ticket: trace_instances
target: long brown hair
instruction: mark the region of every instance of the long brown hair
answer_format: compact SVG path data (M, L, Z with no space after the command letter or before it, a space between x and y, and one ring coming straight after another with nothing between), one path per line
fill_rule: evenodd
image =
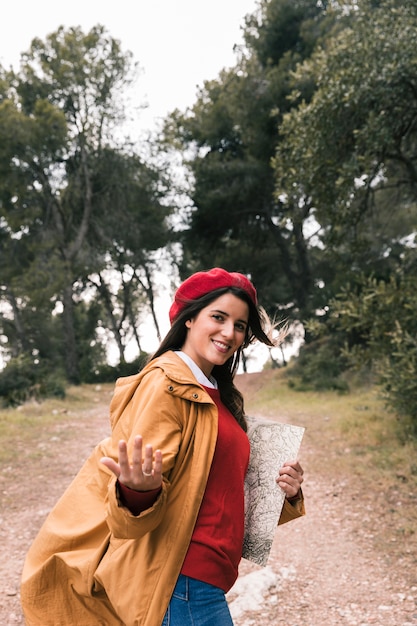
M213 367L212 374L217 382L221 400L230 411L242 428L246 431L247 427L245 417L243 396L234 384L233 380L239 366L243 349L257 340L271 347L276 344L268 332L268 326L272 327L268 317L262 308L256 306L244 290L234 287L225 287L210 292L188 303L175 320L156 352L151 356L152 360L170 350L181 350L186 338L188 330L185 325L186 321L195 318L201 310L225 293L231 293L245 302L249 309L249 319L245 339L242 345L223 365Z

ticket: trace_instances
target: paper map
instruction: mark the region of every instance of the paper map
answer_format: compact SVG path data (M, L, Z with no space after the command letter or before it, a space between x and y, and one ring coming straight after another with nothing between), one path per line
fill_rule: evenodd
M285 498L284 492L275 482L279 468L287 461L297 459L301 442L305 429L302 427L248 417L248 435L251 447L250 461L245 481L245 533L242 557L260 565L266 565Z

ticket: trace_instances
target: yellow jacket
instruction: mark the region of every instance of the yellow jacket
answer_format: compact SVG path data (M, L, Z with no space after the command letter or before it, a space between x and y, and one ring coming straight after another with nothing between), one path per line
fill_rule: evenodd
M139 374L118 380L110 407L112 435L98 445L47 518L27 555L22 576L21 597L27 626L160 626L187 551L207 481L217 438L217 408L205 390L196 381L187 365L172 351L149 363ZM131 449L136 434L141 434L145 442L163 450L163 481L162 492L153 506L136 517L119 502L114 475L99 461L104 455L118 459L118 440L125 439ZM303 506L293 507L286 500L280 524L303 514Z

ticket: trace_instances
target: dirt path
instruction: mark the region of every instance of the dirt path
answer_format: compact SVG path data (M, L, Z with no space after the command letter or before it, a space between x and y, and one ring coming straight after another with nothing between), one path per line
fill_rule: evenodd
M352 477L337 475L322 464L322 454L306 443L303 447L302 462L306 470L305 494L307 505L307 516L279 528L268 567L263 569L243 561L239 581L228 596L236 626L417 626L417 568L415 552L397 544L397 535L393 530L391 542L374 542L382 524L389 529L389 499L375 491L356 484ZM109 397L103 395L93 409L73 415L69 414L29 450L21 450L17 441L16 461L3 469L0 475L1 506L0 515L0 541L2 548L0 564L0 626L12 626L24 623L19 604L19 580L25 554L44 518L98 440L108 434L107 418Z
M362 504L356 494L356 490L345 481L334 481L330 486L322 476L308 477L304 490L308 507L306 516L278 529L269 566L276 576L270 578L271 586L256 611L248 611L235 621L237 626L369 626L417 626L417 572L414 565L404 568L401 562L393 559L389 552L376 553L370 545L370 539L377 530L379 522L379 508L374 509ZM308 458L314 456L314 450L305 450L303 456L304 465L308 467ZM241 575L256 568L243 563ZM250 584L246 593L252 593Z

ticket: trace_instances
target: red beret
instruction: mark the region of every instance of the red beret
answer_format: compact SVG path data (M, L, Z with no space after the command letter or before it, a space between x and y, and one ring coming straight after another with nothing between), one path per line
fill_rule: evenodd
M198 272L192 275L182 283L176 292L174 300L169 312L169 316L171 325L181 312L189 302L195 300L208 293L215 290L228 287L236 287L245 291L254 304L257 305L257 299L256 290L254 286L248 278L242 274L234 272L230 273L221 268L214 268L210 270Z

